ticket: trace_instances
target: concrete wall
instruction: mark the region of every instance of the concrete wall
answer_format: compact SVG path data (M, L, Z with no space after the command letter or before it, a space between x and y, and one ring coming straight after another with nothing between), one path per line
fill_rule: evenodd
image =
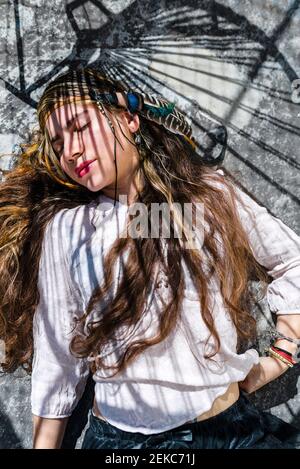
M241 185L300 235L299 204L300 200L299 157L299 104L292 102L292 83L299 75L299 30L300 16L299 1L260 0L223 0L219 2L199 0L82 1L0 0L0 152L12 151L15 144L23 140L36 118L36 104L47 81L72 65L81 64L104 68L113 77L130 81L132 85L151 92L160 92L188 113L196 135L209 128L215 120L225 125L228 132L228 144L224 165L230 171L240 171L238 178ZM20 371L13 375L0 377L0 448L29 448L31 444L30 380ZM251 397L257 405L300 427L299 366L290 370L281 378L257 392ZM273 324L266 303L261 302L254 313L258 317L260 334L266 332ZM65 445L75 445L79 430L69 425ZM80 404L87 410L93 389L89 386L86 402ZM261 338L258 347L262 350L267 339ZM4 170L9 167L9 160L0 162ZM80 448L80 437L76 445Z

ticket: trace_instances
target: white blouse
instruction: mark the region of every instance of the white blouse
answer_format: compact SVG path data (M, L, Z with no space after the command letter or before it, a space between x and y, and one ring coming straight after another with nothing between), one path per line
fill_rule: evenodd
M223 301L216 278L212 278L209 286L213 300L212 312L221 341L221 347L214 361L203 359L204 347L209 332L201 317L198 296L187 269L185 269L185 289L182 308L182 318L173 332L162 342L146 349L126 370L114 377L110 377L111 371L97 371L94 375L96 401L103 416L113 425L125 431L148 434L157 433L176 427L210 409L215 398L225 393L230 384L244 379L254 364L259 362L258 351L249 348L245 353L237 354L237 334ZM72 336L73 318L82 314L94 289L103 279L103 257L124 226L128 206L118 201L114 209L112 199L102 195L96 201L71 209L62 209L47 226L44 237L41 256L38 283L40 300L34 316L33 332L34 349L31 398L32 414L48 418L63 418L71 415L83 393L89 372L89 358L77 359L69 352L69 341ZM238 204L238 211L249 238L252 251L259 263L267 268L268 273L273 279L267 290L267 299L270 310L278 314L300 314L300 237L279 219L275 217L235 186L245 205ZM122 348L133 338L151 336L156 332L157 314L163 300L168 294L168 284L157 269L158 284L154 284L146 306L146 313L123 343ZM104 351L103 356L108 363L114 363L119 349L112 345ZM120 263L116 265L114 290L116 290L121 271Z

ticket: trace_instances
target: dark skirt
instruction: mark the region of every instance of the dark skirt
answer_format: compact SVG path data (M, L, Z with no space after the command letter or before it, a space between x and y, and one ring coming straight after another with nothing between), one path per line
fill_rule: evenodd
M89 419L89 426L86 431L81 449L207 449L240 449L247 448L272 449L277 448L300 449L300 430L267 412L260 411L250 401L242 391L239 398L231 407L217 415L204 421L189 423L157 434L147 435L124 431L94 416L91 411Z

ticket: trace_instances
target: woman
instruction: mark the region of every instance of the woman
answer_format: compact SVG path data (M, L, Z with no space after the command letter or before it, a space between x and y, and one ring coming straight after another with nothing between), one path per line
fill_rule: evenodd
M95 401L82 448L218 448L293 447L297 430L274 417L270 426L270 415L259 412L245 397L279 376L295 364L294 356L300 335L300 237L237 187L225 172L209 167L199 162L189 124L175 106L163 99L132 91L94 70L83 69L62 74L47 86L38 104L39 129L31 142L24 146L18 163L0 186L1 246L1 337L6 341L6 361L2 364L4 372L12 372L20 365L33 375L31 400L34 423L33 448L60 448L67 422L83 393L90 369L95 383ZM265 282L270 310L277 315L277 337L270 346L269 356L260 357L249 345L255 337L255 322L250 313L255 296L249 286L251 278ZM168 207L161 218L156 218L158 203Z

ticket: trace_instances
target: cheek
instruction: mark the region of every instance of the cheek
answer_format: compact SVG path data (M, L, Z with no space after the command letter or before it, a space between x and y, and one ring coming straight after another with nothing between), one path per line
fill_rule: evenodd
M114 141L115 139L112 132L110 128L106 122L99 122L94 120L92 125L90 131L85 133L83 137L85 144L85 148L91 153L97 154L100 159L104 158L105 160L112 159L113 161L114 149ZM117 144L118 152L119 150L119 145Z
M59 161L60 163L61 168L65 171L67 172L67 167L63 158L62 156Z
M70 169L64 160L64 159L62 156L60 159L60 165L62 169L69 177L74 178L74 173L72 176Z

